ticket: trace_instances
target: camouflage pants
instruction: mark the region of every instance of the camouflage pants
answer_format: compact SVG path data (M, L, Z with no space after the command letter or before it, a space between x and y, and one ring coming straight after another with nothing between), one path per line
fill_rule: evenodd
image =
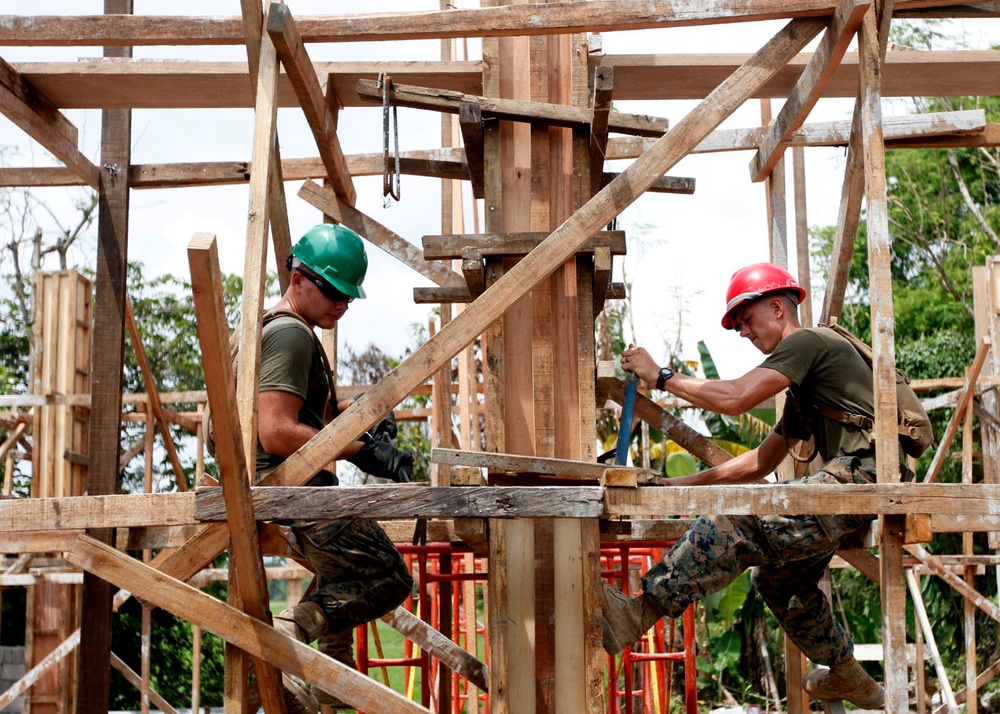
M853 643L833 614L829 601L819 586L819 580L842 541L855 536L868 525L873 517L861 515L789 516L772 515L768 516L700 516L679 541L643 578L643 587L667 617L678 617L688 605L726 587L748 568L752 568L752 582L790 640L816 664L836 665L852 656ZM794 483L874 483L874 472L861 466L858 459L846 457L833 460L817 474L798 479Z
M327 616L329 640L350 642L352 628L378 618L392 611L410 595L413 581L404 560L382 528L373 520L340 520L298 524L293 529L301 552L316 571L315 588L307 599L319 605Z

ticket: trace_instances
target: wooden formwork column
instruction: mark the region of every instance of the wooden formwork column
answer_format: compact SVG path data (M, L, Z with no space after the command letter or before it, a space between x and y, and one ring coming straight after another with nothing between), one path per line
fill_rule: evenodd
M39 274L36 279L35 345L41 345L33 377L33 392L42 395L87 394L90 390L89 378L92 283L74 270ZM79 458L67 458L67 454L86 455L87 449L88 409L62 404L49 404L34 409L31 496L41 498L80 496L85 493L87 469ZM25 660L28 670L55 650L79 625L80 585L53 583L38 577L37 583L28 587ZM73 710L77 658L75 651L62 660L29 690L28 705L35 714L63 713Z
M491 709L503 712L601 711L603 660L600 649L598 569L599 546L597 521L493 521L491 525L490 576L490 613ZM594 458L594 333L590 263L572 257L505 314L503 320L491 328L487 349L490 371L487 399L489 408L488 449L512 453L585 460ZM552 231L589 198L589 133L503 122L484 126L486 232ZM484 76L485 95L588 107L586 40L583 35L484 40L484 56L489 58ZM487 281L495 281L516 261L487 260Z
M87 394L90 390L90 343L92 283L74 270L38 274L35 287L36 305L35 312L34 343L42 347L34 365L33 392L40 395L62 395ZM86 487L86 468L81 459L72 457L85 455L87 451L87 408L62 404L48 404L34 409L32 429L33 438L31 496L46 498L84 495Z

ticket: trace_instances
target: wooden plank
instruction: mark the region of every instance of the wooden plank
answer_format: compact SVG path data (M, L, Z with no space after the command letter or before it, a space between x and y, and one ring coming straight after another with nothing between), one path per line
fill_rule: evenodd
M469 294L474 299L484 292L485 288L485 268L481 252L473 246L466 246L462 251L461 259L462 261L462 270Z
M991 343L990 338L983 335L980 339L972 365L966 376L966 380L953 413L923 480L924 483L931 483L935 481L940 472L945 457L970 404L974 394L972 386L976 381L990 351Z
M266 27L289 80L292 84L313 135L334 191L341 199L352 206L356 203L356 193L335 128L337 122L332 119L313 65L288 7L282 3L273 2L269 5L266 20Z
M879 514L903 515L914 512L933 513L935 518L946 517L963 518L970 527L977 521L992 516L989 503L976 503L977 500L993 498L994 485L924 484L828 485L777 484L756 486L721 486L712 488L671 486L661 488L606 489L606 516L644 516L699 513L723 513L736 515L772 513L792 515L806 513L837 514ZM907 505L888 502L898 498ZM952 504L948 502L949 497L957 500Z
M459 125L461 130L468 168L468 175L471 182L474 198L479 199L484 198L484 172L483 121L481 109L478 103L472 102L462 102L459 107Z
M188 490L187 482L164 412L157 390L155 381L138 328L130 299L126 295L125 306L126 324L137 360L146 385L150 408L153 414L163 427L161 432L168 457L175 475L175 480L179 490L183 492Z
M613 68L598 66L594 71L594 84L593 91L592 116L590 130L590 161L591 193L596 193L600 188L600 178L603 173L603 168L607 149L609 116L612 108L613 80Z
M72 563L133 592L142 599L185 619L233 644L241 649L321 688L360 710L390 714L428 712L424 708L371 679L292 638L196 589L175 580L92 539L81 537L67 557Z
M986 124L983 110L960 111L883 117L884 138L887 148L931 148L1000 147L1000 124ZM129 169L130 186L135 189L236 184L249 182L250 164L246 161L216 161L161 164L133 164ZM403 174L466 180L470 176L464 149L447 147L441 149L400 151L400 169ZM56 167L0 167L0 187L23 186L64 186L83 185L84 181L68 169ZM851 121L807 123L791 134L790 146L840 146L849 143ZM759 145L764 127L716 130L690 153L747 150ZM282 173L286 180L318 179L327 175L320 158L282 159ZM609 138L607 159L636 158L653 145L653 138ZM351 176L378 175L382 173L383 156L381 152L346 155ZM606 173L604 181L617 174ZM673 179L679 183L693 179Z
M165 493L164 494L102 495L41 499L0 499L0 527L5 531L37 531L88 528L107 528L150 525L186 525L194 523L194 493Z
M548 232L531 231L527 232L444 235L427 235L422 238L423 254L425 259L446 259L461 258L463 248L474 247L484 256L509 257L520 257L526 255L548 237ZM607 247L612 255L626 255L626 237L624 231L599 231L581 247L577 254L584 255L594 252L597 247Z
M822 95L836 68L847 49L870 4L867 0L843 0L838 6L823 37L799 80L761 142L760 147L750 164L751 181L761 181L770 173L788 145L791 133L803 124L810 111Z
M521 122L529 122L537 125L560 127L590 127L592 114L585 109L554 103L477 96L440 88L432 88L394 83L390 89L390 101L393 105L458 114L463 103L479 104L482 117ZM609 114L608 131L639 136L660 137L668 130L668 122L665 118L617 113ZM360 79L356 90L360 99L372 102L382 102L382 92L373 80Z
M205 62L181 60L140 60L111 64L94 59L69 62L11 64L44 95L59 108L247 108L253 106L246 63ZM749 57L745 55L679 55L605 55L601 62L616 67L616 100L702 99ZM1000 60L992 50L964 51L892 52L885 67L883 96L1000 95ZM475 96L482 91L482 64L478 62L411 62L315 62L318 75L332 74L331 83L346 107L371 106L356 96L355 88L359 79L372 79L384 70L401 84L436 87ZM808 53L792 59L768 83L753 93L757 97L783 97L788 95L808 61ZM848 52L827 88L825 97L852 97L857 92L857 56ZM290 82L284 77L279 85L279 107L300 107Z
M797 0L788 3L775 0L744 0L722 6L706 6L696 3L667 5L651 4L646 0L619 0L615 3L586 5L571 2L531 3L491 8L457 8L446 13L426 11L346 15L308 15L296 20L304 42L310 43L483 37L522 36L705 25L827 15L837 8L833 0ZM14 14L0 26L0 46L226 45L243 44L245 34L239 17L166 16L104 17L90 15L21 17ZM908 12L917 17L989 16L997 11L995 2L930 1L897 2L897 14L904 16Z
M244 609L251 616L267 624L271 624L271 612L247 471L247 464L235 391L236 384L229 349L229 334L215 236L198 233L190 243L188 253L198 332L210 408L213 414L214 435L227 521L231 536L231 556ZM262 702L267 712L283 712L283 698L280 673L266 662L258 658L255 663Z
M252 163L247 220L240 330L238 341L238 347L242 368L237 372L236 393L238 411L242 425L243 454L256 454L257 434L259 371L264 293L264 279L270 203L269 194L271 183L271 155L275 140L277 117L276 95L279 66L275 47L268 37L262 36L259 53L260 61L257 77ZM254 474L255 460L246 463L251 480Z
M806 181L804 148L796 146L792 149L794 218L798 281L807 296L812 296L810 261L809 236L807 213ZM805 327L812 327L814 323L813 319L812 302L811 298L803 301L799 307L800 324Z
M647 188L647 193L666 193L673 194L690 195L694 193L696 181L694 178L664 176ZM602 187L612 181L619 174L612 172L605 172L601 174L601 179L600 183Z
M399 608L380 618L412 642L447 666L451 670L466 679L483 692L489 692L488 671L487 665L475 658L441 633L403 607Z
M87 185L96 190L99 186L99 169L77 148L77 129L61 114L56 106L40 93L9 64L0 57L0 111L12 122L59 159Z
M328 215L339 215L343 223L364 238L441 287L456 287L465 285L464 279L448 266L436 261L425 261L419 250L411 243L356 208L338 200L334 192L311 181L306 181L298 192L299 196Z
M592 310L595 315L600 313L603 309L612 275L612 254L608 246L595 247L593 262L592 303Z
M604 511L600 488L587 486L559 487L466 487L381 486L377 487L343 487L335 490L309 487L258 487L253 489L254 509L258 520L284 520L296 506L304 518L370 518L390 520L397 518L434 517L532 518L539 517L599 517ZM195 514L200 521L217 521L226 518L224 501L218 488L203 488L196 491Z
M889 230L884 148L882 141L881 114L879 34L874 10L867 14L859 36L862 57L861 70L861 129L864 165L871 303L875 414L875 424L872 435L876 446L877 473L880 482L899 482L897 419L894 326L890 264L892 239Z
M123 361L124 323L127 271L129 199L127 168L131 162L131 111L126 108L102 111L99 187L98 244L91 354L92 402L87 443L90 460L86 478L87 493L96 496L116 493L118 480L117 459L120 448L120 425ZM101 714L108 709L110 681L109 668L111 645L111 588L107 583L91 575L85 575L81 608L87 615L82 624L76 697L77 709L82 714ZM131 14L130 0L105 0L104 12ZM114 533L104 524L96 524L87 533L101 541L110 542ZM104 48L105 56L130 57L130 48Z
M598 481L604 477L609 468L607 465L574 460L521 455L508 453L459 451L450 449L433 449L430 457L433 462L459 466L466 466L506 472L550 475L571 478L577 478ZM654 480L661 475L657 472L636 468L622 467L635 474L636 479L643 482Z
M138 674L133 671L124 661L113 652L111 654L111 666L121 674L129 684L138 689L143 686L143 682ZM167 700L154 689L148 689L149 700L159 708L159 710L168 714L178 714L176 709L171 706Z
M961 578L941 563L937 557L929 553L920 545L905 545L905 551L918 560L932 572L944 581L986 615L992 619L1000 622L1000 609L990 598L983 595L971 587Z

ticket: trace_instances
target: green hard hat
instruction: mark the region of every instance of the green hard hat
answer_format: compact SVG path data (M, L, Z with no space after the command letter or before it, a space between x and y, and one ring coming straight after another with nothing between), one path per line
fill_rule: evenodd
M367 297L362 285L366 274L368 263L362 239L353 231L341 225L333 224L319 224L307 231L292 248L292 255L296 258L307 268L322 278L339 291L351 297L362 298Z

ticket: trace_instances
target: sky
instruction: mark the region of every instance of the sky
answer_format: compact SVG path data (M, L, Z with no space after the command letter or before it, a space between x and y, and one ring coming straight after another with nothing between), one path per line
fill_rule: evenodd
M633 282L632 322L627 331L663 364L676 344L680 359L697 359L697 341L705 340L723 377L736 377L759 363L762 356L750 345L719 325L730 275L745 264L769 259L764 185L749 182L750 151L686 157L669 174L696 178L698 188L693 196L646 195L624 211L618 222L629 238L629 255L615 259L614 279ZM185 247L196 232L216 234L224 272L242 273L248 197L246 185L190 189L134 190L131 195L129 258L142 262L151 276L168 272L189 279ZM252 149L253 115L249 110L136 110L133 114L133 163L248 161ZM365 286L370 299L355 301L341 324L341 343L362 351L370 341L391 355L417 345L410 325L427 325L432 306L412 304L412 289L431 283L369 245L370 268ZM724 47L727 52L754 52L783 25L778 22L604 33L605 54L684 53ZM400 202L384 207L380 176L355 178L359 208L418 246L422 235L440 233L438 180L403 175ZM843 149L806 149L807 211L809 227L835 225L844 165ZM308 45L313 61L367 61L438 58L438 41ZM342 110L338 132L345 154L382 151L380 107ZM345 2L341 0L287 0L293 15L437 9L437 0ZM439 114L424 111L399 109L399 140L402 151L439 146ZM3 160L10 166L52 165L55 161L6 119L0 116L0 147L9 147ZM299 109L279 109L279 134L283 158L316 156L315 144ZM135 14L239 15L237 0L168 3L135 0ZM134 57L245 61L244 48L136 47ZM99 55L99 48L0 48L0 56L10 62L60 60ZM317 211L297 197L299 182L285 183L292 240L322 219ZM82 151L96 163L99 155L100 112L75 110L65 113L79 127ZM102 0L34 0L30 14L101 14ZM675 125L695 102L615 102L616 110L665 116ZM971 47L985 48L1000 41L1000 25L980 20L960 28ZM850 119L853 102L846 100L822 100L810 120ZM761 105L754 100L737 111L721 128L759 126ZM36 193L59 213L67 211L76 192L65 189L43 189ZM788 261L796 272L790 159L788 163ZM76 259L92 266L96 248L95 230L81 245ZM910 112L905 102L885 102L884 116ZM473 232L470 189L465 182L467 232ZM822 303L822 286L814 276L814 313ZM479 41L469 40L470 58L478 59ZM611 162L609 170L621 170L628 162ZM462 8L479 4L467 0L454 3Z

